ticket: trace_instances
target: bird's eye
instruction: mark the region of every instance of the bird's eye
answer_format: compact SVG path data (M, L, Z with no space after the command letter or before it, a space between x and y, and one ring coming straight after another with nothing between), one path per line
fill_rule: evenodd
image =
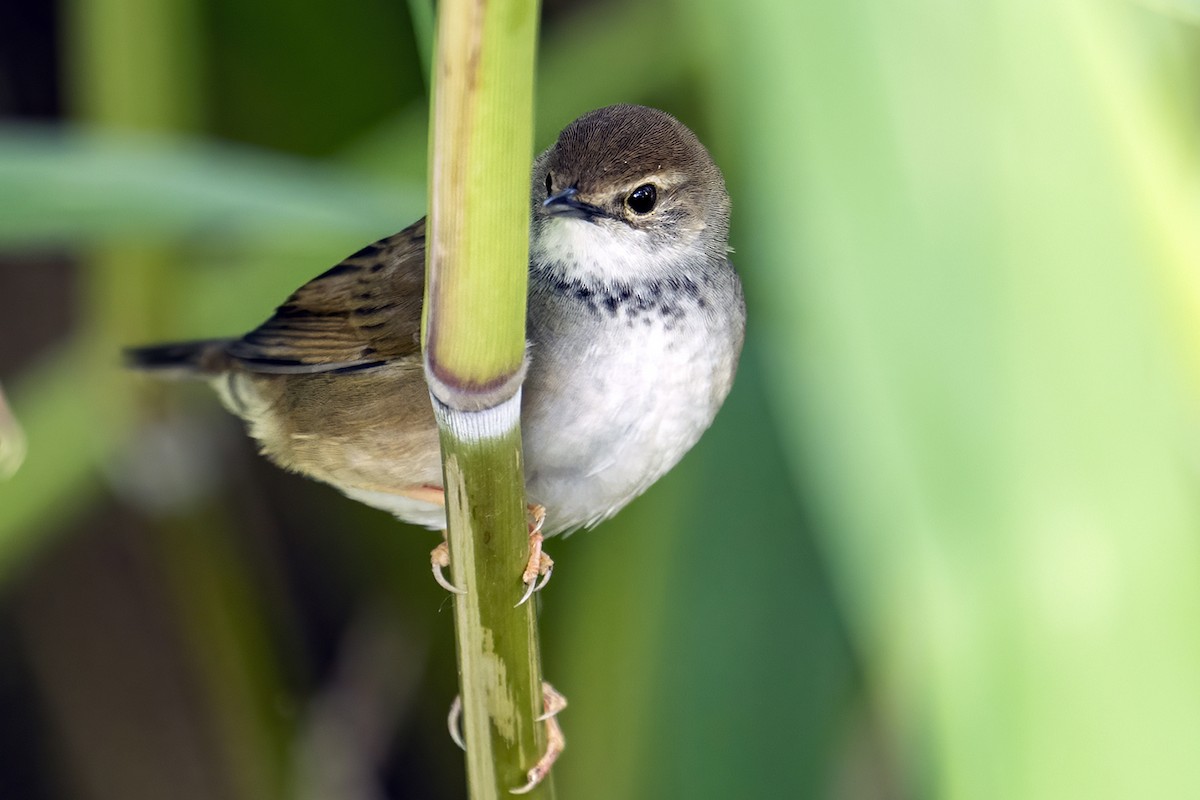
M547 172L545 183L546 192L548 197L552 194L552 173Z
M654 209L657 198L657 194L655 186L651 184L644 184L634 189L626 199L626 204L635 214L644 215L649 213Z

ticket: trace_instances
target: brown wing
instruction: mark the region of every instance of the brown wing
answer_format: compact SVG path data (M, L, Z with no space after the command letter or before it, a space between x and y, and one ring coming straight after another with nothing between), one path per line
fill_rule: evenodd
M367 246L300 288L266 322L242 338L229 344L225 351L245 369L267 373L308 373L361 370L419 354L419 337L424 277L425 220L420 220L399 233Z

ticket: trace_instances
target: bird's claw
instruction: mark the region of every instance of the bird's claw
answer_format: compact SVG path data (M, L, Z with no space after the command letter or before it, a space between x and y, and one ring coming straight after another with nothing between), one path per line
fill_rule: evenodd
M547 724L547 748L539 760L527 773L527 781L524 785L511 789L509 793L518 795L528 793L541 783L565 748L565 738L556 717L567 705L566 698L547 682L543 682L544 713L536 719Z
M447 723L450 737L461 750L466 750L465 743L461 731L462 700L461 695L457 695L451 705L447 717Z
M539 591L547 584L552 574L554 562L542 549L544 537L540 531L540 522L531 531L529 537L529 557L521 578L526 587L525 591L515 607L520 607L531 597L534 592Z
M534 719L538 722L545 722L547 726L547 748L536 764L527 771L527 783L509 791L513 794L525 794L532 790L543 780L565 748L565 737L556 717L567 705L567 699L548 682L542 682L544 713ZM460 694L452 702L447 718L447 723L450 737L460 749L466 750L461 731L462 702Z
M450 555L448 542L444 540L431 551L432 572L436 582L449 592L457 594L466 594L466 590L456 586L445 577L443 570L450 565Z
M552 574L554 561L542 550L544 537L541 532L545 519L545 508L539 505L529 505L529 557L521 578L526 588L521 597L514 607L520 607L536 592L545 587ZM448 542L444 539L441 543L431 551L431 561L432 573L436 582L449 592L456 594L466 594L466 590L456 586L445 577L444 569L450 565L450 554Z

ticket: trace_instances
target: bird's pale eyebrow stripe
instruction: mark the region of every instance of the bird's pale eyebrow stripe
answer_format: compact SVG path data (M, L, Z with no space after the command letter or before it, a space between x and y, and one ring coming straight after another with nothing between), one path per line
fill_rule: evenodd
M655 172L631 182L630 186L630 190L646 183L654 183L660 186L667 187L673 187L679 184L686 182L687 176L682 172L674 170Z

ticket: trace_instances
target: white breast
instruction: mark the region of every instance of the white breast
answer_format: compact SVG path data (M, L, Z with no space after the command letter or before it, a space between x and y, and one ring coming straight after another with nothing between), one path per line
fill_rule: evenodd
M686 296L638 301L630 298L612 305L610 296L581 297L560 289L554 292L530 294L531 365L526 384L522 419L529 497L547 507L547 529L554 532L592 524L616 512L674 466L710 424L731 385L741 341L741 291L722 304Z

